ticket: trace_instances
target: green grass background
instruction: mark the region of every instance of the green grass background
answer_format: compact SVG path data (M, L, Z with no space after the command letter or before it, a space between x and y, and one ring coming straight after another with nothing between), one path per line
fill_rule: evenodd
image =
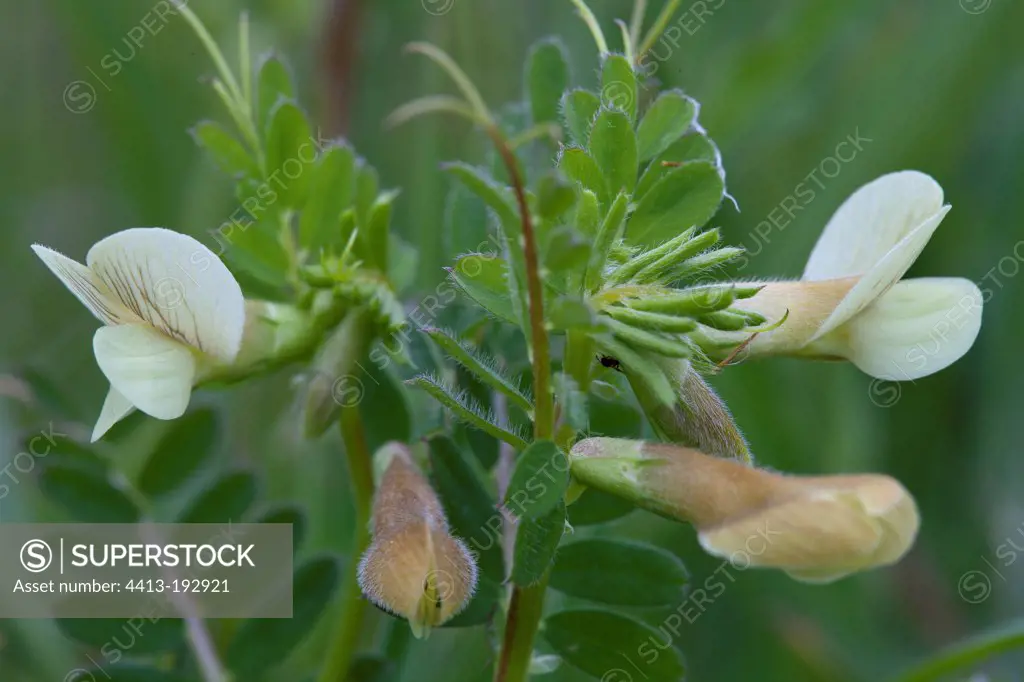
M825 220L851 190L883 173L910 167L930 173L942 184L953 209L908 276L966 276L991 291L980 336L968 356L937 375L900 385L896 403L882 407L872 401L871 380L849 365L776 361L732 367L715 380L762 464L797 473L880 471L899 477L919 502L923 523L917 546L902 564L819 588L795 583L778 573L730 570L735 580L679 637L693 680L879 680L950 642L1022 612L1024 563L995 556L1009 538L1024 548L1024 374L1020 354L1024 332L1024 86L1024 3L1008 0L863 0L853 2L714 0L701 23L685 0L688 27L657 76L702 101L701 121L721 147L730 188L742 211L726 205L715 219L728 241L759 251L742 276L797 277ZM222 118L220 105L200 79L213 69L186 24L173 18L109 78L99 64L114 48L128 55L124 37L154 5L127 0L45 0L0 7L0 164L1 367L11 373L30 366L50 377L84 423L92 423L106 389L90 348L95 322L30 253L29 243L42 242L80 259L95 240L125 227L161 225L203 237L235 208L228 181L201 154L185 131L201 118ZM418 281L423 291L434 289L452 256L440 230L448 181L437 168L446 159L482 160L485 146L464 122L424 118L390 132L380 122L398 103L448 87L435 67L400 52L410 39L436 42L454 55L494 105L520 96L523 59L532 40L560 34L572 50L575 82L594 86L595 47L566 0L455 0L450 12L434 17L416 0L339 0L359 4L351 40L351 87L341 94L329 84L337 37L325 31L333 4L324 0L195 0L190 4L233 55L235 19L243 7L253 13L255 49L275 48L287 55L315 121L336 132L342 111L353 143L380 171L384 185L402 188L394 225L420 251ZM286 376L274 376L199 400L226 406L230 414L229 457L273 471L267 490L272 498L305 500L313 520L313 545L345 551L351 521L343 461L335 438L303 444L291 428ZM75 648L45 622L0 622L0 681L60 680L75 660ZM477 680L487 632L445 631L412 647L402 681ZM870 140L788 225L759 238L753 230L855 130ZM649 539L683 556L697 584L720 566L699 550L691 529L636 513L610 531ZM20 437L47 424L6 399L0 408L0 465L14 457ZM0 521L37 520L53 513L32 489L31 477L0 502ZM979 604L967 602L957 593L960 576L977 569L991 576L991 595ZM96 87L96 105L85 114L68 111L61 95L77 79ZM611 37L614 17L629 17L630 2L595 0L594 9ZM272 679L297 680L290 671L318 657L322 632ZM1010 657L986 667L991 680L1016 680L1024 661ZM561 670L551 680L584 679Z

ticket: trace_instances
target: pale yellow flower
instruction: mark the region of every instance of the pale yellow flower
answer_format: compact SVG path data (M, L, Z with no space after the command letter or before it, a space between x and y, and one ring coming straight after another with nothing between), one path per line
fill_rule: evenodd
M910 380L942 370L968 352L980 330L983 300L977 285L963 278L926 278L902 280L950 208L943 200L943 189L930 177L914 170L887 174L855 191L833 215L813 250L799 282L768 282L760 293L738 305L777 321L788 312L788 318L775 330L757 335L745 352L750 356L777 355L849 360L866 373L881 379ZM713 338L740 343L744 336L710 333Z
M114 234L95 244L87 253L85 266L45 246L33 245L32 249L103 325L93 336L93 347L98 365L111 385L91 438L98 440L109 428L136 408L158 419L175 419L186 411L193 386L218 365L231 363L238 353L245 323L245 302L238 283L217 256L194 238L162 228L132 228Z

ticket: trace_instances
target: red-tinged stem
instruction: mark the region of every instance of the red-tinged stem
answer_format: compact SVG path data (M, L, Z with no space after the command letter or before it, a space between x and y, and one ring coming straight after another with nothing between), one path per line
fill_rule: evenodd
M517 200L521 218L528 296L534 391L535 399L534 440L552 439L555 425L554 401L551 389L551 366L549 342L544 322L543 297L535 233L517 160L500 131L492 125L488 132L504 162ZM540 624L548 578L546 573L540 582L528 588L514 587L511 596L502 647L494 678L495 682L525 682L528 677L534 640Z

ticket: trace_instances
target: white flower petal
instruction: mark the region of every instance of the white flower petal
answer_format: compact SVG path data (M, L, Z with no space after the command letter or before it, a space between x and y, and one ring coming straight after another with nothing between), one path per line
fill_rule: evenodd
M921 253L937 227L951 207L945 206L932 216L923 222L893 247L864 274L819 329L812 340L822 337L848 320L873 302L902 277Z
M112 386L109 390L99 417L92 433L91 442L97 441L115 424L134 410L135 406Z
M104 283L87 267L45 246L34 244L31 248L43 262L80 301L86 306L95 317L105 324L115 324L135 321L134 316L125 309Z
M161 419L173 419L182 415L187 408L195 375L195 360L189 348L183 344L170 339L148 325L133 324L99 328L94 337L94 350L99 367L110 382L112 388L146 414Z
M965 354L973 344L980 330L983 306L981 293L977 286L968 280L959 278L923 278L900 281L867 309L828 336L821 339L821 343L834 347L838 344L844 346L844 355L866 373L879 379L894 380L912 380L944 369Z
M809 258L802 279L813 280L838 278L863 274L876 265L880 259L921 225L932 218L943 209L943 191L940 185L928 175L915 171L902 171L882 176L858 189L840 206L823 231Z
M126 308L167 335L225 362L230 362L237 355L244 327L245 311L244 300L240 287L226 267L214 253L192 237L161 228L133 228L112 235L95 244L87 255L87 264L105 283Z

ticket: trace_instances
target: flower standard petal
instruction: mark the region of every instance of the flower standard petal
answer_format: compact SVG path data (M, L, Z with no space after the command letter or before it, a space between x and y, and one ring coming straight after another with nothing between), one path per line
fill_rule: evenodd
M928 175L915 171L902 171L882 176L858 189L842 204L827 224L811 254L801 279L816 280L862 275L875 266L879 260L921 225L943 210L943 191L940 185Z
M101 412L91 436L91 442L96 442L115 424L134 410L135 406L117 390L111 387L104 402Z
M87 265L106 285L121 304L141 319L168 336L203 352L222 362L231 362L238 352L244 327L245 305L240 287L226 267L214 253L192 237L161 228L132 228L107 237L93 246L87 257Z
M923 278L900 281L870 306L843 326L813 344L835 349L864 372L879 379L896 380L910 380L931 374L947 367L965 354L973 344L980 330L983 306L981 292L975 284L963 278Z
M145 323L99 328L95 334L93 345L98 365L111 384L111 388L145 413L159 419L173 419L182 415L187 408L195 374L195 358L188 347L165 336Z
M97 319L108 325L138 321L129 311L125 309L101 279L85 266L45 246L34 244L31 248L43 262L80 301L84 304Z
M946 206L919 225L893 247L864 274L819 329L811 341L828 333L850 319L873 302L902 277L915 261L950 208Z

